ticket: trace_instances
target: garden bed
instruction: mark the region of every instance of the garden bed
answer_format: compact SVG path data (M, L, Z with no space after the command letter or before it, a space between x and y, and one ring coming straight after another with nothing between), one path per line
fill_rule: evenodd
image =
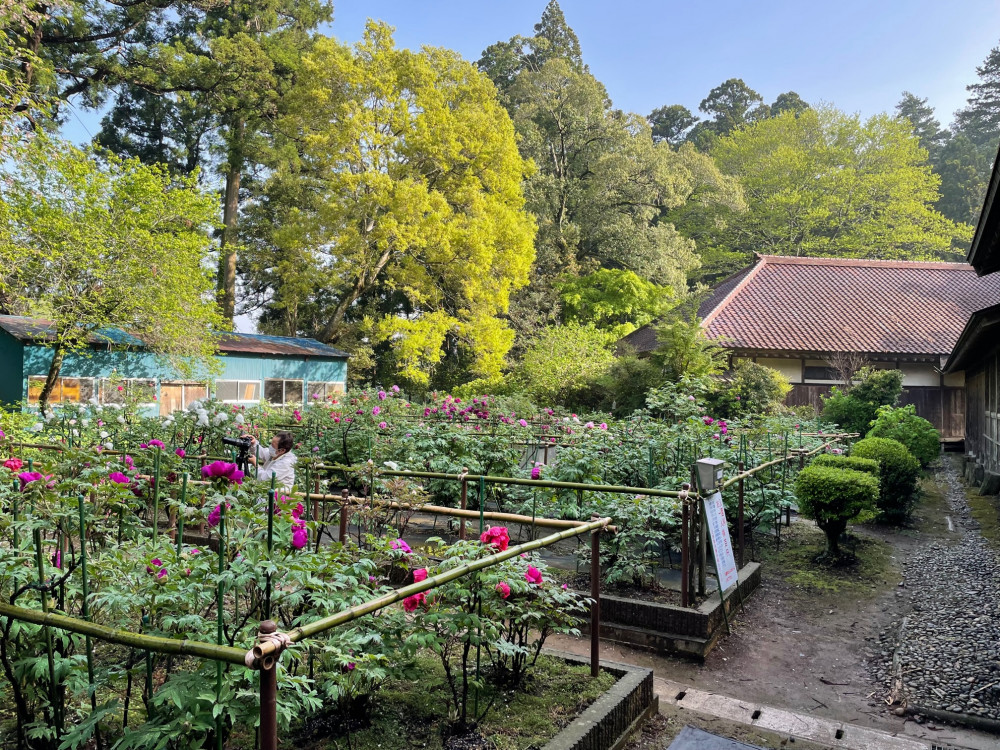
M605 664L599 677L591 679L588 661L560 652L543 653L524 688L515 692L485 688L479 700L480 709L491 707L474 731L467 734L448 736L447 684L438 658L421 656L414 665L420 679L391 681L381 692L369 718L348 720L334 713L317 716L299 728L292 742L301 750L332 750L345 743L354 750L388 750L417 747L432 749L484 748L495 750L525 750L544 746L548 750L610 750L619 745L639 722L657 709L652 683L652 670L627 665Z
M719 595L716 591L695 608L684 608L674 605L602 594L601 599L601 638L662 653L671 653L703 660L715 646L725 632L725 617ZM732 614L740 605L740 595L744 601L761 585L760 563L750 563L741 570L739 576L739 597L735 588L728 593L725 602L726 612ZM581 630L589 632L589 620L581 625Z

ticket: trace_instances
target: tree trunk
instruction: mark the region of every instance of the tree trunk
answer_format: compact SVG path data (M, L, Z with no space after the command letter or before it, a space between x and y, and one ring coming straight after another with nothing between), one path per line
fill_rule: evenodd
M335 343L339 336L338 330L350 306L371 287L392 256L391 249L385 249L373 268L363 270L356 278L349 292L341 298L330 320L322 332L320 337L322 341Z
M243 160L243 148L244 121L238 118L230 133L228 161L225 178L225 188L223 210L223 229L220 242L220 252L218 278L219 302L223 316L232 322L235 316L236 276L236 266L237 258L239 193Z
M39 397L39 408L41 413L44 414L47 407L49 398L57 380L65 357L65 348L62 342L57 339L53 347L53 359L42 390Z

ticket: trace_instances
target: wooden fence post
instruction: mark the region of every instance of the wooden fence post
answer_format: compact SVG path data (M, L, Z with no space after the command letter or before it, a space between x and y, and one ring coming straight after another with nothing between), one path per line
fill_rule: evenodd
M343 545L346 540L348 523L349 491L347 488L342 491L342 501L339 514L339 540Z
M270 655L261 659L260 668L260 750L277 750L277 710L276 705L277 683L276 677L278 660ZM269 619L260 623L259 630L259 636L269 636L277 632L277 624Z

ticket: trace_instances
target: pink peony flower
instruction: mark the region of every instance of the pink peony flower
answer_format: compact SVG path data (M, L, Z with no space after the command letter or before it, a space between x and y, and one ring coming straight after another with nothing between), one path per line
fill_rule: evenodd
M413 570L413 578L414 582L420 582L424 580L428 577L428 573L426 568L422 568Z
M174 452L178 457L183 458L186 456L186 451L182 448L177 448Z
M13 457L4 461L3 466L8 469L15 472L19 471L23 466L23 462L17 458Z
M531 469L531 479L536 480L540 479L541 471L541 465L537 464Z
M385 429L387 428L387 423L383 421L378 424L379 428L384 430Z
M608 427L607 423L602 423L599 425L599 429L603 430L607 430L609 428Z
M426 596L425 592L421 592L402 599L405 612L413 612L420 606L426 606Z
M400 393L400 389L398 385L392 385L391 388L392 392L396 393Z
M303 522L301 525L296 525L293 529L291 545L295 549L302 549L308 544L308 532Z
M518 424L522 427L526 427L529 425L528 424L526 420L522 418L518 420Z
M495 526L497 527L491 527L482 533L481 538L481 542L492 546L498 552L503 552L509 547L509 535L506 527Z
M373 416L376 416L380 414L381 410L381 408L377 405L373 407L371 412Z
M496 585L496 589L500 594L503 599L507 599L510 595L511 591L510 586L505 582L501 582Z
M222 510L222 505L219 504L210 512L207 518L207 523L209 527L215 527L220 523Z
M22 472L17 475L20 482L20 489L23 491L30 483L43 480L46 478L39 472L34 471L30 472Z
M381 401L386 399L387 398L387 394L384 390L380 390L379 392L378 390L378 399Z
M407 554L412 553L412 550L406 542L402 538L398 538L390 544L391 549L400 550Z
M220 460L211 463L203 467L201 471L203 479L209 479L220 478L225 479L232 484L242 484L244 473L238 469L237 463L228 463Z
M147 443L144 442L139 444L140 449L145 450L149 447Z
M165 448L165 444L161 441L157 439L153 439L148 442L148 446L163 449Z
M532 584L542 584L542 575L540 570L533 566L529 566L525 574L525 580Z
M130 477L120 472L111 472L108 477L110 481L116 484L126 485L130 483L131 481Z

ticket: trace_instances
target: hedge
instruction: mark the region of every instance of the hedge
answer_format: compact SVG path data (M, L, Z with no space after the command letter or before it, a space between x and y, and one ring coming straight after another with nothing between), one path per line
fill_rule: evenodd
M869 520L876 515L879 486L879 480L870 473L815 464L815 462L800 472L796 481L796 493L800 512L807 517L814 519L827 538L827 554L835 559L840 556L839 537L846 530L848 522Z
M920 463L901 442L887 438L871 437L859 441L852 447L851 456L876 460L879 464L879 501L880 519L891 524L902 524L908 519L917 499L918 482L920 471Z

